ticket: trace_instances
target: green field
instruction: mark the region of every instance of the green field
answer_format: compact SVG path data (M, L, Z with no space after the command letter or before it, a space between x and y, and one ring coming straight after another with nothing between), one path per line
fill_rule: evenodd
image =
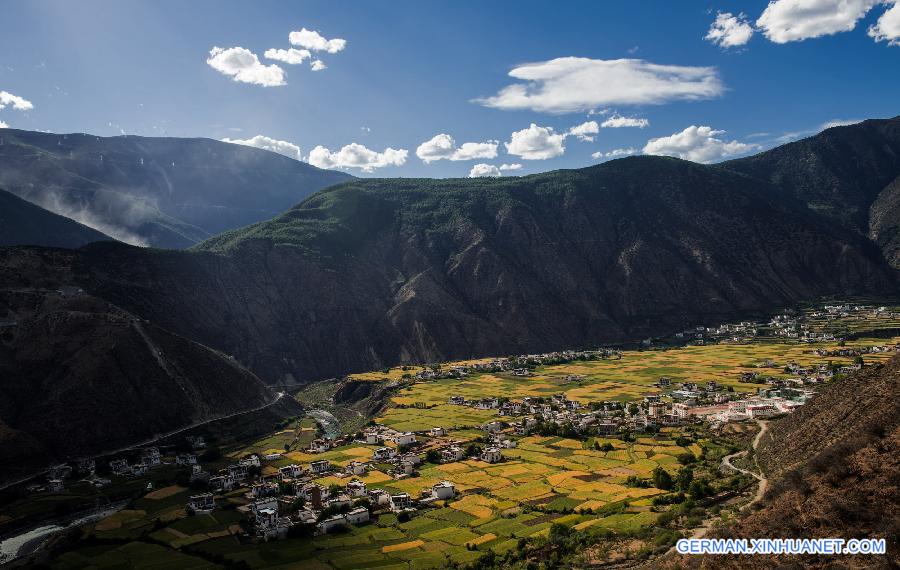
M520 547L521 539L542 540L558 524L605 539L639 537L647 548L666 548L672 535L653 534L659 524L666 532L687 531L705 516L702 507L667 504L673 492L653 487L653 472L660 468L675 479L690 464L694 478L709 484L712 493L747 489L751 481L718 471L720 457L737 448L730 440L701 426L688 426L637 437L633 442L615 438L518 437L507 431L503 437L515 440L515 447L503 450L504 461L492 465L473 458L448 464L421 464L413 477L393 479L385 466L377 466L360 478L368 487L415 496L438 481L451 481L459 494L453 499L423 508L402 523L395 514L382 513L372 522L339 534L252 544L238 540L240 515L234 508L247 502L240 490L218 498L220 507L210 515L187 517L183 507L191 491L171 485L134 502L129 508L84 530L101 544L64 552L53 563L54 567L206 568L220 562L242 562L252 568L277 567L330 568L434 568L471 563L488 550L500 554ZM532 376L518 377L506 372L471 374L462 379L414 381L409 378L421 367L399 368L353 376L355 380L390 383L395 392L377 422L400 431L422 431L439 425L450 432L443 438L419 437L419 451L445 446L450 439L464 446L484 436L479 426L498 417L496 411L447 404L452 394L468 399L545 397L560 393L581 403L637 400L660 390L654 385L662 375L676 383L715 381L735 392L755 392L758 385L740 382L741 372L759 372L767 376L788 377L782 368L792 361L802 366L851 364L852 357L819 357L813 350L840 348L838 342L807 344L775 337L759 337L750 342L622 352L622 358L536 367ZM282 452L284 458L264 464L263 473L273 473L278 466L326 459L341 467L353 461L369 461L378 446L353 443L318 454L307 453L306 446L316 434L315 423L308 417L226 451L229 460L251 453ZM900 338L866 338L865 331L891 331L897 323L885 318L860 315L857 319L808 321L812 329L857 332L862 337L841 343L842 349L898 343ZM874 364L892 357L894 352L864 355L865 364ZM329 476L315 480L324 486L347 484L348 478ZM743 432L756 426L728 424ZM774 361L775 367L757 368L764 361ZM328 399L311 389L305 396Z

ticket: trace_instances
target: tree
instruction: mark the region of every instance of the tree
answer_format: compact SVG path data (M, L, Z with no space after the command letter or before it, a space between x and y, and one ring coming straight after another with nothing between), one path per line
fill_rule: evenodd
M205 462L216 461L222 457L221 450L217 447L210 447L201 455L200 459Z
M684 466L679 471L676 477L676 485L678 489L683 491L687 491L693 479L693 471L690 467Z
M672 478L666 470L659 466L654 469L652 476L654 487L665 490L669 490L673 487L673 482Z
M692 464L696 462L696 458L693 453L682 453L677 456L678 461L683 465L687 465Z
M698 479L691 482L688 491L688 495L695 500L696 500L713 495L713 490L706 479Z
M436 464L440 463L441 459L441 455L439 451L435 449L430 449L426 454L426 462Z
M564 544L571 533L571 528L561 523L553 523L550 528L549 535L549 539L550 543L558 546Z

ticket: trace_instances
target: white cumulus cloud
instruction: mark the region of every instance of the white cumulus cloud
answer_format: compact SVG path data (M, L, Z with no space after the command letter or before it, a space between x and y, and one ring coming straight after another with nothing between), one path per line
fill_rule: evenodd
M499 168L499 170L504 171L515 171L523 169L523 165L518 163L503 163Z
M299 31L292 31L289 35L289 40L292 45L299 46L312 51L323 51L333 54L342 51L346 46L346 40L338 38L332 39L325 39L319 32L303 28Z
M294 65L299 64L311 57L310 51L303 49L297 49L293 48L285 49L280 49L270 48L264 52L264 56L269 59L275 60Z
M315 147L310 153L308 160L310 164L322 168L356 168L368 173L380 168L388 166L402 166L406 162L408 151L404 149L397 149L387 148L382 152L377 152L369 149L363 145L356 143L351 143L334 152L321 145Z
M491 159L497 156L498 141L468 142L457 147L454 139L449 134L441 133L429 140L420 144L416 150L416 155L427 164L434 161L445 159L455 161L482 159Z
M257 56L249 50L242 47L223 48L213 47L210 51L210 56L207 60L207 64L224 75L231 76L234 81L259 85L267 87L285 85L284 72L282 68L274 64L268 66L261 64Z
M10 128L8 124L1 120L0 121L0 128Z
M608 159L620 158L633 155L638 153L637 149L629 147L630 148L618 148L608 152L599 151L591 154L592 158L597 159L607 158Z
M4 109L7 106L11 105L13 109L22 111L33 110L33 104L24 98L5 91L0 91L0 110Z
M489 107L511 110L528 109L541 112L561 113L585 111L611 105L662 104L670 101L707 99L722 95L724 87L715 68L655 64L639 59L602 60L579 57L564 57L546 61L522 65L509 72L510 77L524 81L503 88L495 95L475 101Z
M532 122L529 127L512 133L510 142L504 143L508 153L529 160L540 160L552 158L564 154L565 150L564 143L567 133L555 133L552 127L541 127Z
M769 40L780 44L824 36L853 30L859 20L863 18L871 8L882 0L772 0L768 5L755 24Z
M895 1L892 6L885 11L873 25L868 28L868 35L878 42L885 41L892 46L900 46L900 2Z
M748 43L754 32L752 25L748 22L747 17L743 12L736 15L726 12L718 12L715 20L704 38L714 44L724 48L729 48L742 46Z
M757 145L742 143L736 140L726 141L716 137L726 132L721 130L715 130L708 126L691 126L670 136L650 139L643 148L643 154L675 156L684 159L702 163L707 163L746 153L757 148Z
M223 142L253 147L274 152L298 160L302 158L300 148L296 145L287 141L283 141L275 139L262 135L257 135L248 139L235 139L225 138L221 140Z
M596 121L588 121L574 127L570 128L567 134L575 137L582 141L591 142L594 140L594 135L598 134L600 127Z
M468 177L472 178L479 177L497 177L502 176L501 172L496 166L482 163L473 165L470 171Z
M618 115L614 115L603 121L600 126L603 128L625 128L627 127L642 128L649 126L649 120L644 118L640 118L626 117Z
M314 71L320 71L326 69L327 69L327 65L321 60L317 59L311 62L310 66L313 72Z

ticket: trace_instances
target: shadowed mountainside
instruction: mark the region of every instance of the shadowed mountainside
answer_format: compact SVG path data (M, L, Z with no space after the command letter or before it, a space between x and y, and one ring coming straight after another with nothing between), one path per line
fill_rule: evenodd
M726 162L721 166L771 181L778 192L790 194L824 217L871 238L881 246L894 267L900 267L897 257L900 223L896 208L900 171L900 117L887 120L868 120L857 124L830 128L815 136L781 146L753 156Z
M227 356L148 323L104 301L79 291L69 280L74 253L67 250L0 249L0 260L5 270L0 278L0 453L3 457L0 481L52 462L112 450L191 424L262 405L274 400L274 394L255 376ZM54 259L54 271L46 271L47 258Z
M323 191L275 219L215 237L189 252L140 251L124 246L95 245L84 249L79 257L87 290L175 332L235 355L268 382L289 384L402 362L423 362L478 355L544 350L639 338L697 322L768 310L803 299L832 294L886 294L895 291L894 276L871 241L820 218L790 198L782 198L765 183L727 170L662 157L637 157L575 171L561 171L520 178L465 180L358 180Z
M54 456L97 445L107 429L124 441L199 418L248 407L270 395L254 374L270 385L294 385L394 364L569 348L638 339L696 323L731 320L826 295L889 295L897 293L896 273L864 231L810 206L804 195L775 185L783 178L751 176L728 166L705 166L671 158L643 156L613 161L589 168L518 177L443 180L355 179L322 191L275 218L219 235L187 251L144 249L113 242L92 243L77 250L0 247L0 359L4 377L0 433L7 449L26 450L36 442ZM829 154L825 172L845 172L874 160L871 190L887 179L881 211L893 209L890 183L900 172L891 152L860 155L869 145L845 144L847 152ZM896 146L896 118L828 131L819 137L874 137L880 150ZM890 236L891 219L873 217L883 236ZM66 446L56 438L69 427L75 444ZM837 194L858 188L843 182L832 187ZM91 409L103 409L111 419L96 421ZM794 146L800 162L811 142ZM86 294L59 294L70 287L85 289Z
M276 215L320 189L353 178L347 174L319 169L306 163L260 149L207 139L141 137L137 136L100 137L84 134L54 134L0 128L0 187L48 210L74 219L128 243L170 248L185 248L219 232L253 223Z

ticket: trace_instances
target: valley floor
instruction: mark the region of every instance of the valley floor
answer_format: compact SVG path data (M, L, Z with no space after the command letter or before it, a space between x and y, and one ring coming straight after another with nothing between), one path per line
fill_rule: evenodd
M311 418L286 418L260 436L228 439L222 430L200 429L210 447L199 457L203 470L211 474L249 460L251 479L231 490L214 492L215 509L207 514L193 514L184 506L207 486L188 480L189 469L173 465L184 443L161 447L164 465L138 477L112 476L113 487L129 485L132 491L152 485L122 511L56 541L51 567L294 567L302 560L302 568L434 568L452 565L524 567L528 562L599 566L639 562L666 553L679 537L697 535L741 516L742 510L760 500L768 484L752 453L766 433L766 423L750 416L739 422L722 420L722 408L762 391L779 391L784 402L852 373L855 363L870 368L893 358L900 339L889 333L900 325L900 314L893 308L838 311L837 317L813 306L804 313L763 324L696 330L688 346L606 352L602 358L534 363L514 369L490 369L495 359L392 369L351 376L342 383L303 393L300 400L331 410L344 420L345 434L329 442ZM311 536L313 527L292 523L281 540L262 540L254 503L269 481L282 515L307 512L320 523L353 508L364 508L371 522L340 525L337 531ZM59 497L44 489L2 511L14 515L31 504ZM672 393L688 382L708 387L689 404ZM357 405L341 401L341 391L369 383ZM410 508L393 508L393 497L409 496ZM539 412L510 411L510 405L521 401ZM443 481L452 485L452 495L437 497ZM590 412L597 420L583 425L572 422ZM69 484L63 493L78 493L78 484ZM597 433L606 424L617 427L610 433ZM657 402L663 415L650 415ZM796 382L821 375L828 378ZM449 376L457 368L468 372Z

